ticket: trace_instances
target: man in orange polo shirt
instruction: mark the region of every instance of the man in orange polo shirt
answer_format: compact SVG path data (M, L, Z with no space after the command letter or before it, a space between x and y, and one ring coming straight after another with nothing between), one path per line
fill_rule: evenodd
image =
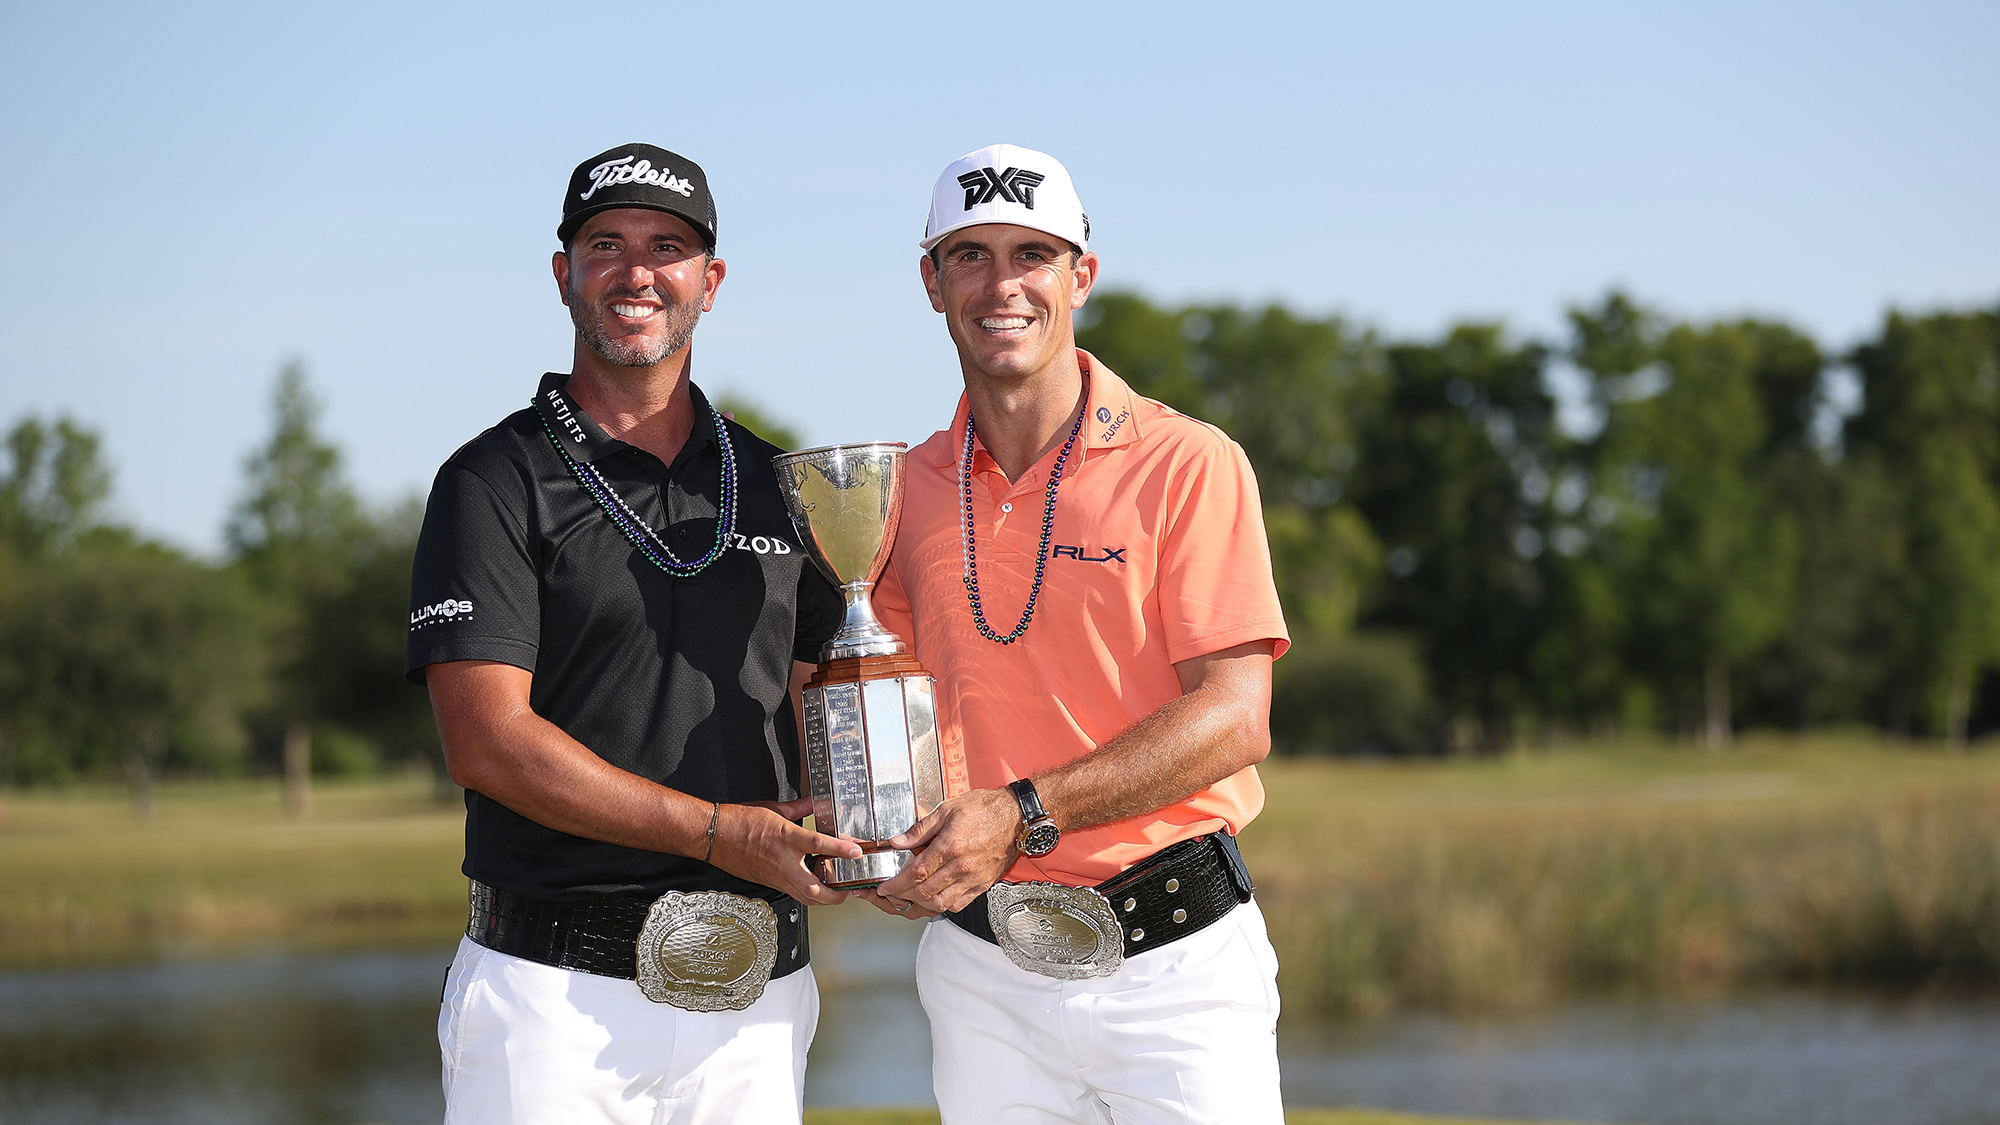
M952 424L910 453L901 527L874 604L935 676L952 798L895 843L918 851L914 864L877 890L878 906L906 916L946 915L925 931L917 966L920 993L932 1025L935 1088L945 1122L1279 1122L1275 961L1233 837L1263 806L1255 764L1267 755L1271 662L1289 643L1273 582L1255 478L1240 448L1219 430L1138 395L1075 343L1072 319L1099 275L1085 217L1066 169L1047 154L998 144L949 165L935 187L921 265L924 283L958 350L966 390Z

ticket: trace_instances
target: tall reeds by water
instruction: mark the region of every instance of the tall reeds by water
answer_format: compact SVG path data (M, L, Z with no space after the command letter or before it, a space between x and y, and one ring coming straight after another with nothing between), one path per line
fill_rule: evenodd
M1753 740L1723 756L1670 748L1599 747L1477 761L1369 763L1323 759L1278 759L1264 765L1268 807L1241 838L1281 960L1280 987L1291 1010L1374 1012L1402 1006L1518 1006L1606 987L1701 988L1784 981L1955 984L2000 978L2000 746L1959 756L1867 742ZM462 926L461 809L432 803L427 787L406 779L327 786L310 820L286 820L274 785L165 785L154 820L139 822L121 795L16 791L0 833L0 967L42 966L240 944L448 944ZM839 941L858 906L815 912L816 934Z
M385 946L446 945L464 928L466 881L457 873L462 852L464 808L435 801L427 779L407 776L322 784L307 819L287 817L276 781L171 782L160 786L153 817L138 818L122 792L85 786L7 793L8 816L0 824L0 971L226 951L257 946L354 949Z
M1719 760L1682 751L1528 757L1483 765L1367 768L1324 762L1277 762L1266 769L1271 809L1244 837L1279 954L1285 1002L1325 1011L1373 1012L1406 1005L1465 1007L1527 1005L1565 993L1619 986L1679 988L1784 981L1895 983L1980 981L2000 977L2000 767L1993 754L1962 759L1865 749L1769 744Z

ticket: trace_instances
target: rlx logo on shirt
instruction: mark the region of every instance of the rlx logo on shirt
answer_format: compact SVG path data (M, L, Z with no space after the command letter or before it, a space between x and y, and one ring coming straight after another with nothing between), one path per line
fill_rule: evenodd
M1085 548L1081 546L1055 545L1051 551L1050 559L1069 558L1080 562L1103 563L1115 561L1122 563L1126 562L1124 555L1127 548L1102 548L1104 554L1098 558L1084 554Z

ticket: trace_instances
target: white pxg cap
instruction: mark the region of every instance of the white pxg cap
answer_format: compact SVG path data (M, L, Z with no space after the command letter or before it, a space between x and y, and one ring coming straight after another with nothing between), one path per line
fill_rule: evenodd
M1088 250L1089 224L1068 171L1058 160L1044 153L1008 144L996 144L969 153L950 164L936 182L921 248L929 251L951 233L972 225L995 223L1014 224L1038 230Z

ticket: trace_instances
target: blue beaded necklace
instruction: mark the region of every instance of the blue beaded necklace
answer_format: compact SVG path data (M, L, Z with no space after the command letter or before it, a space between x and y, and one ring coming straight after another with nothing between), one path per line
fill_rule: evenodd
M1059 485L1064 467L1080 432L1088 406L1088 385L1086 380L1085 402L1055 463L1045 490L1045 506L1032 586L1019 622L1008 635L999 635L988 623L981 604L976 567L975 532L971 484L975 428L969 405L959 479L963 516L964 571L962 581L967 590L974 623L981 637L1004 646L1014 643L1023 636L1033 615L1044 580L1051 539Z
M701 573L723 554L737 520L738 482L733 450L721 415L710 404L710 412L722 458L721 482L722 500L715 541L707 553L692 562L678 559L659 534L638 516L593 465L572 459L539 409L535 412L557 453L584 490L589 494L623 535L657 568L675 578L690 578Z

